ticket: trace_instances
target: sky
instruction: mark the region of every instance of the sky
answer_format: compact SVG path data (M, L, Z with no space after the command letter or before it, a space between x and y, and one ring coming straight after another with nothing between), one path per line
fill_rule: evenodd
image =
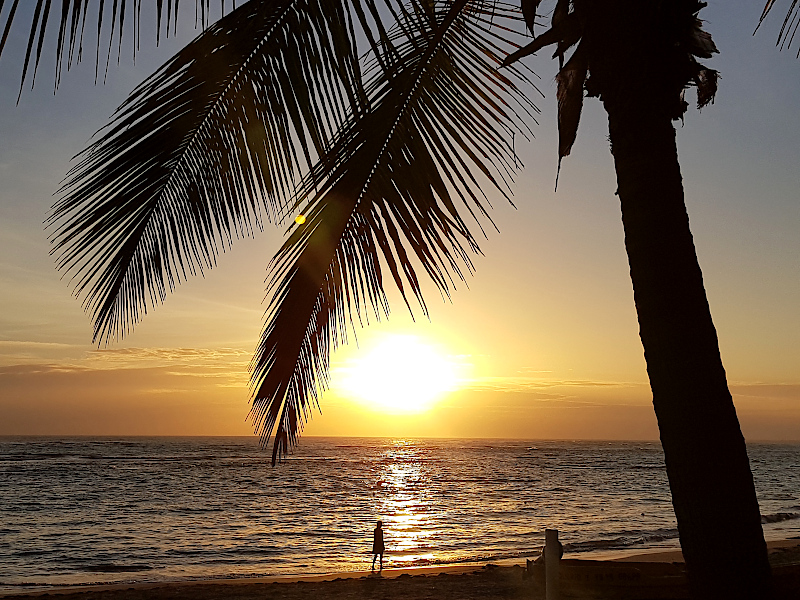
M476 272L446 300L429 284L425 289L430 318L415 309L413 317L390 289L391 318L357 332L358 338L332 355L331 385L305 429L305 435L547 438L552 439L658 439L638 330L603 109L594 98L586 102L577 141L562 166L557 193L555 65L545 52L526 61L541 79L535 139L515 147L524 166L513 188L515 208L497 195L490 196L498 232L488 229L475 260ZM283 228L269 225L253 239L238 240L207 275L184 282L124 340L101 347L91 345L91 322L56 269L43 223L72 160L138 83L196 34L187 18L177 36L156 47L144 36L134 65L129 51L110 67L106 81L95 85L93 58L64 74L58 92L53 94L53 61L43 60L33 91L27 86L16 104L27 32L15 29L0 64L0 435L250 435L248 364L263 326L266 266L281 243ZM712 0L701 14L721 53L707 63L722 74L716 102L699 112L693 106L676 128L690 221L727 373L744 434L748 440L800 440L800 169L800 122L795 115L800 88L800 61L794 52L775 48L782 3L760 33L752 35L760 13L759 2ZM441 387L439 394L417 409L403 411L372 398L358 398L352 383L388 346L409 343L438 367L417 385ZM406 385L408 378L382 372L383 392Z

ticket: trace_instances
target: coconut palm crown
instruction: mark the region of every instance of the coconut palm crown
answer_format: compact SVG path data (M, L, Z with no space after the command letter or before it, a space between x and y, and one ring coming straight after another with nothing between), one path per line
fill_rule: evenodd
M558 58L560 67L556 77L558 106L559 146L558 151L559 161L569 154L576 137L585 96L602 98L603 90L613 83L604 74L610 67L603 64L603 47L607 42L606 32L601 28L603 22L594 12L606 11L602 3L590 0L558 0L552 13L551 27L522 48L505 58L503 65L507 66L548 46L556 45L553 58ZM697 89L697 105L699 109L712 102L717 90L718 72L700 64L695 58L710 58L718 51L710 35L702 29L698 13L707 4L695 0L667 3L657 16L661 35L668 38L660 42L670 48L670 53L660 65L649 65L653 80L670 89L671 104L670 117L680 120L688 107L684 97L686 88L694 85ZM533 35L536 13L541 0L522 0L521 6L526 26ZM575 47L565 65L565 53ZM642 10L634 17L639 18L647 12Z

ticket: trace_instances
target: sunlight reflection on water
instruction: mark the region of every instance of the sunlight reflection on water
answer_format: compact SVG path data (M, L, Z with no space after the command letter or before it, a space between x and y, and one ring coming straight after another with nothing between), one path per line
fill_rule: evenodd
M381 496L378 503L378 511L384 522L384 527L389 533L387 539L387 554L391 554L393 561L399 565L417 564L422 560L431 560L435 557L431 550L434 531L431 527L429 516L432 510L431 491L431 483L425 470L421 449L407 440L394 440L394 446L384 451L378 475L381 492Z

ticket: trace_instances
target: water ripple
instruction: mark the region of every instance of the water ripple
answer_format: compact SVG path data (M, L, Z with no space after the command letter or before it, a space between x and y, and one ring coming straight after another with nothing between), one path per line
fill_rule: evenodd
M0 590L96 582L154 581L358 570L369 567L372 532L376 518L385 521L388 566L443 564L537 556L547 527L558 528L568 553L627 548L677 547L677 533L660 447L649 443L305 438L296 453L275 469L254 438L0 438ZM749 449L767 538L800 536L800 445L750 445Z

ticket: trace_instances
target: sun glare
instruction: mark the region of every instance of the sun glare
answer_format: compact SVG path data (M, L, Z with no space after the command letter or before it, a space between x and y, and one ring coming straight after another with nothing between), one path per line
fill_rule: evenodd
M379 344L364 357L356 360L346 372L342 385L349 394L376 409L397 413L416 413L425 411L444 393L454 389L457 382L455 365L449 361L432 347L413 336L392 335Z

